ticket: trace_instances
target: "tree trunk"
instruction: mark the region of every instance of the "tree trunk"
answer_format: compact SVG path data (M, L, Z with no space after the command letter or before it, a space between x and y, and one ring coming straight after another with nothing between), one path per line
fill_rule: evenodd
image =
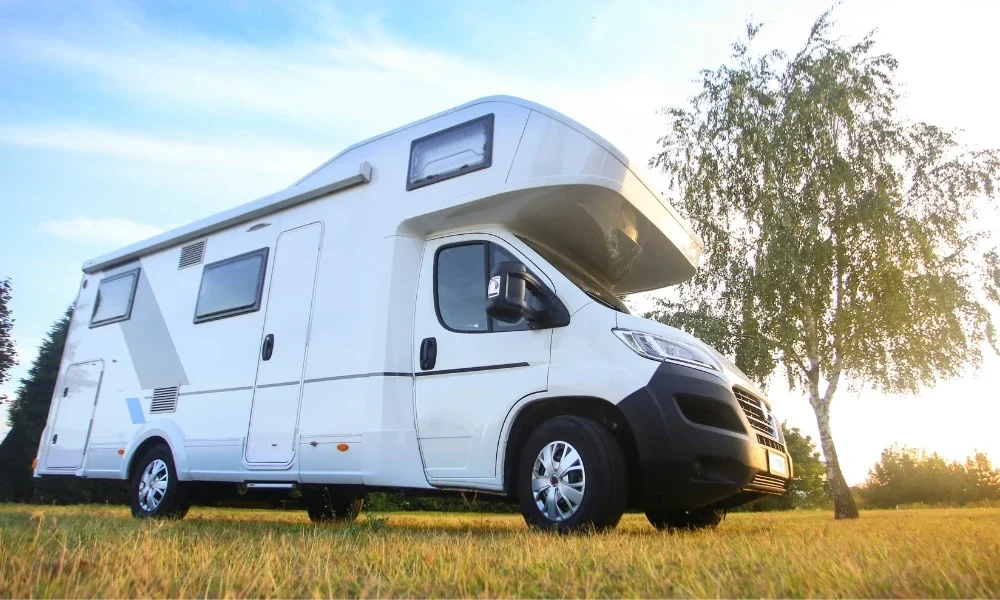
M855 519L859 517L859 512L852 496L851 491L841 471L830 425L829 410L829 404L817 398L813 405L817 421L828 480L830 482L834 503L835 519Z

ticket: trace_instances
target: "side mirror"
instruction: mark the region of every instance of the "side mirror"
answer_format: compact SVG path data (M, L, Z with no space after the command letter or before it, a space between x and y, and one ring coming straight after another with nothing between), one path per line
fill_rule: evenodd
M544 325L548 320L552 311L552 303L548 289L519 262L507 261L496 265L491 273L487 292L486 311L489 316L506 323L516 323L523 319L531 324ZM532 306L527 293L528 287L542 302L543 306L539 307Z

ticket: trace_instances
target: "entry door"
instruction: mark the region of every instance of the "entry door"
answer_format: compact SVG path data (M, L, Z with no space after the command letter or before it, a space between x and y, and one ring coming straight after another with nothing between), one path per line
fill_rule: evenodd
M63 379L61 388L56 391L57 412L53 428L49 433L48 443L50 444L46 458L46 466L54 468L80 468L82 461L103 371L103 361L93 361L69 366Z
M525 322L513 325L495 322L486 315L485 308L489 271L494 263L512 259L526 263L524 258L493 236L455 236L429 242L426 246L418 287L414 348L415 398L419 442L427 477L432 478L492 478L497 476L496 463L500 430L512 406L524 396L546 390L552 330L528 330ZM436 346L436 359L433 368L421 363L421 347Z
M278 236L269 289L245 459L250 463L287 464L294 457L294 441L297 424L304 366L307 352L316 274L323 230L322 223L312 224L286 231Z

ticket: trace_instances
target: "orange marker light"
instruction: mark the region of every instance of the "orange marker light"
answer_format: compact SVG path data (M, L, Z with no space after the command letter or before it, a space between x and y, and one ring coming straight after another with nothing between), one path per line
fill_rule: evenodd
M124 449L118 449L117 453L119 454L117 455L124 455L125 451Z
M346 451L349 449L349 445L345 443L341 443L337 445L337 449L340 451Z
M32 460L31 466L32 470L35 470L37 466L38 461L37 458L36 458Z

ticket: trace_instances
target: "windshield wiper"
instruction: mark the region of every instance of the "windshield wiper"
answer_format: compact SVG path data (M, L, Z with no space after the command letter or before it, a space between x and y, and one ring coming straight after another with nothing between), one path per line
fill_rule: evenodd
M597 294L588 289L584 289L585 293L594 300L599 303L618 312L622 312L628 315L627 311L622 310L622 308L608 301Z

